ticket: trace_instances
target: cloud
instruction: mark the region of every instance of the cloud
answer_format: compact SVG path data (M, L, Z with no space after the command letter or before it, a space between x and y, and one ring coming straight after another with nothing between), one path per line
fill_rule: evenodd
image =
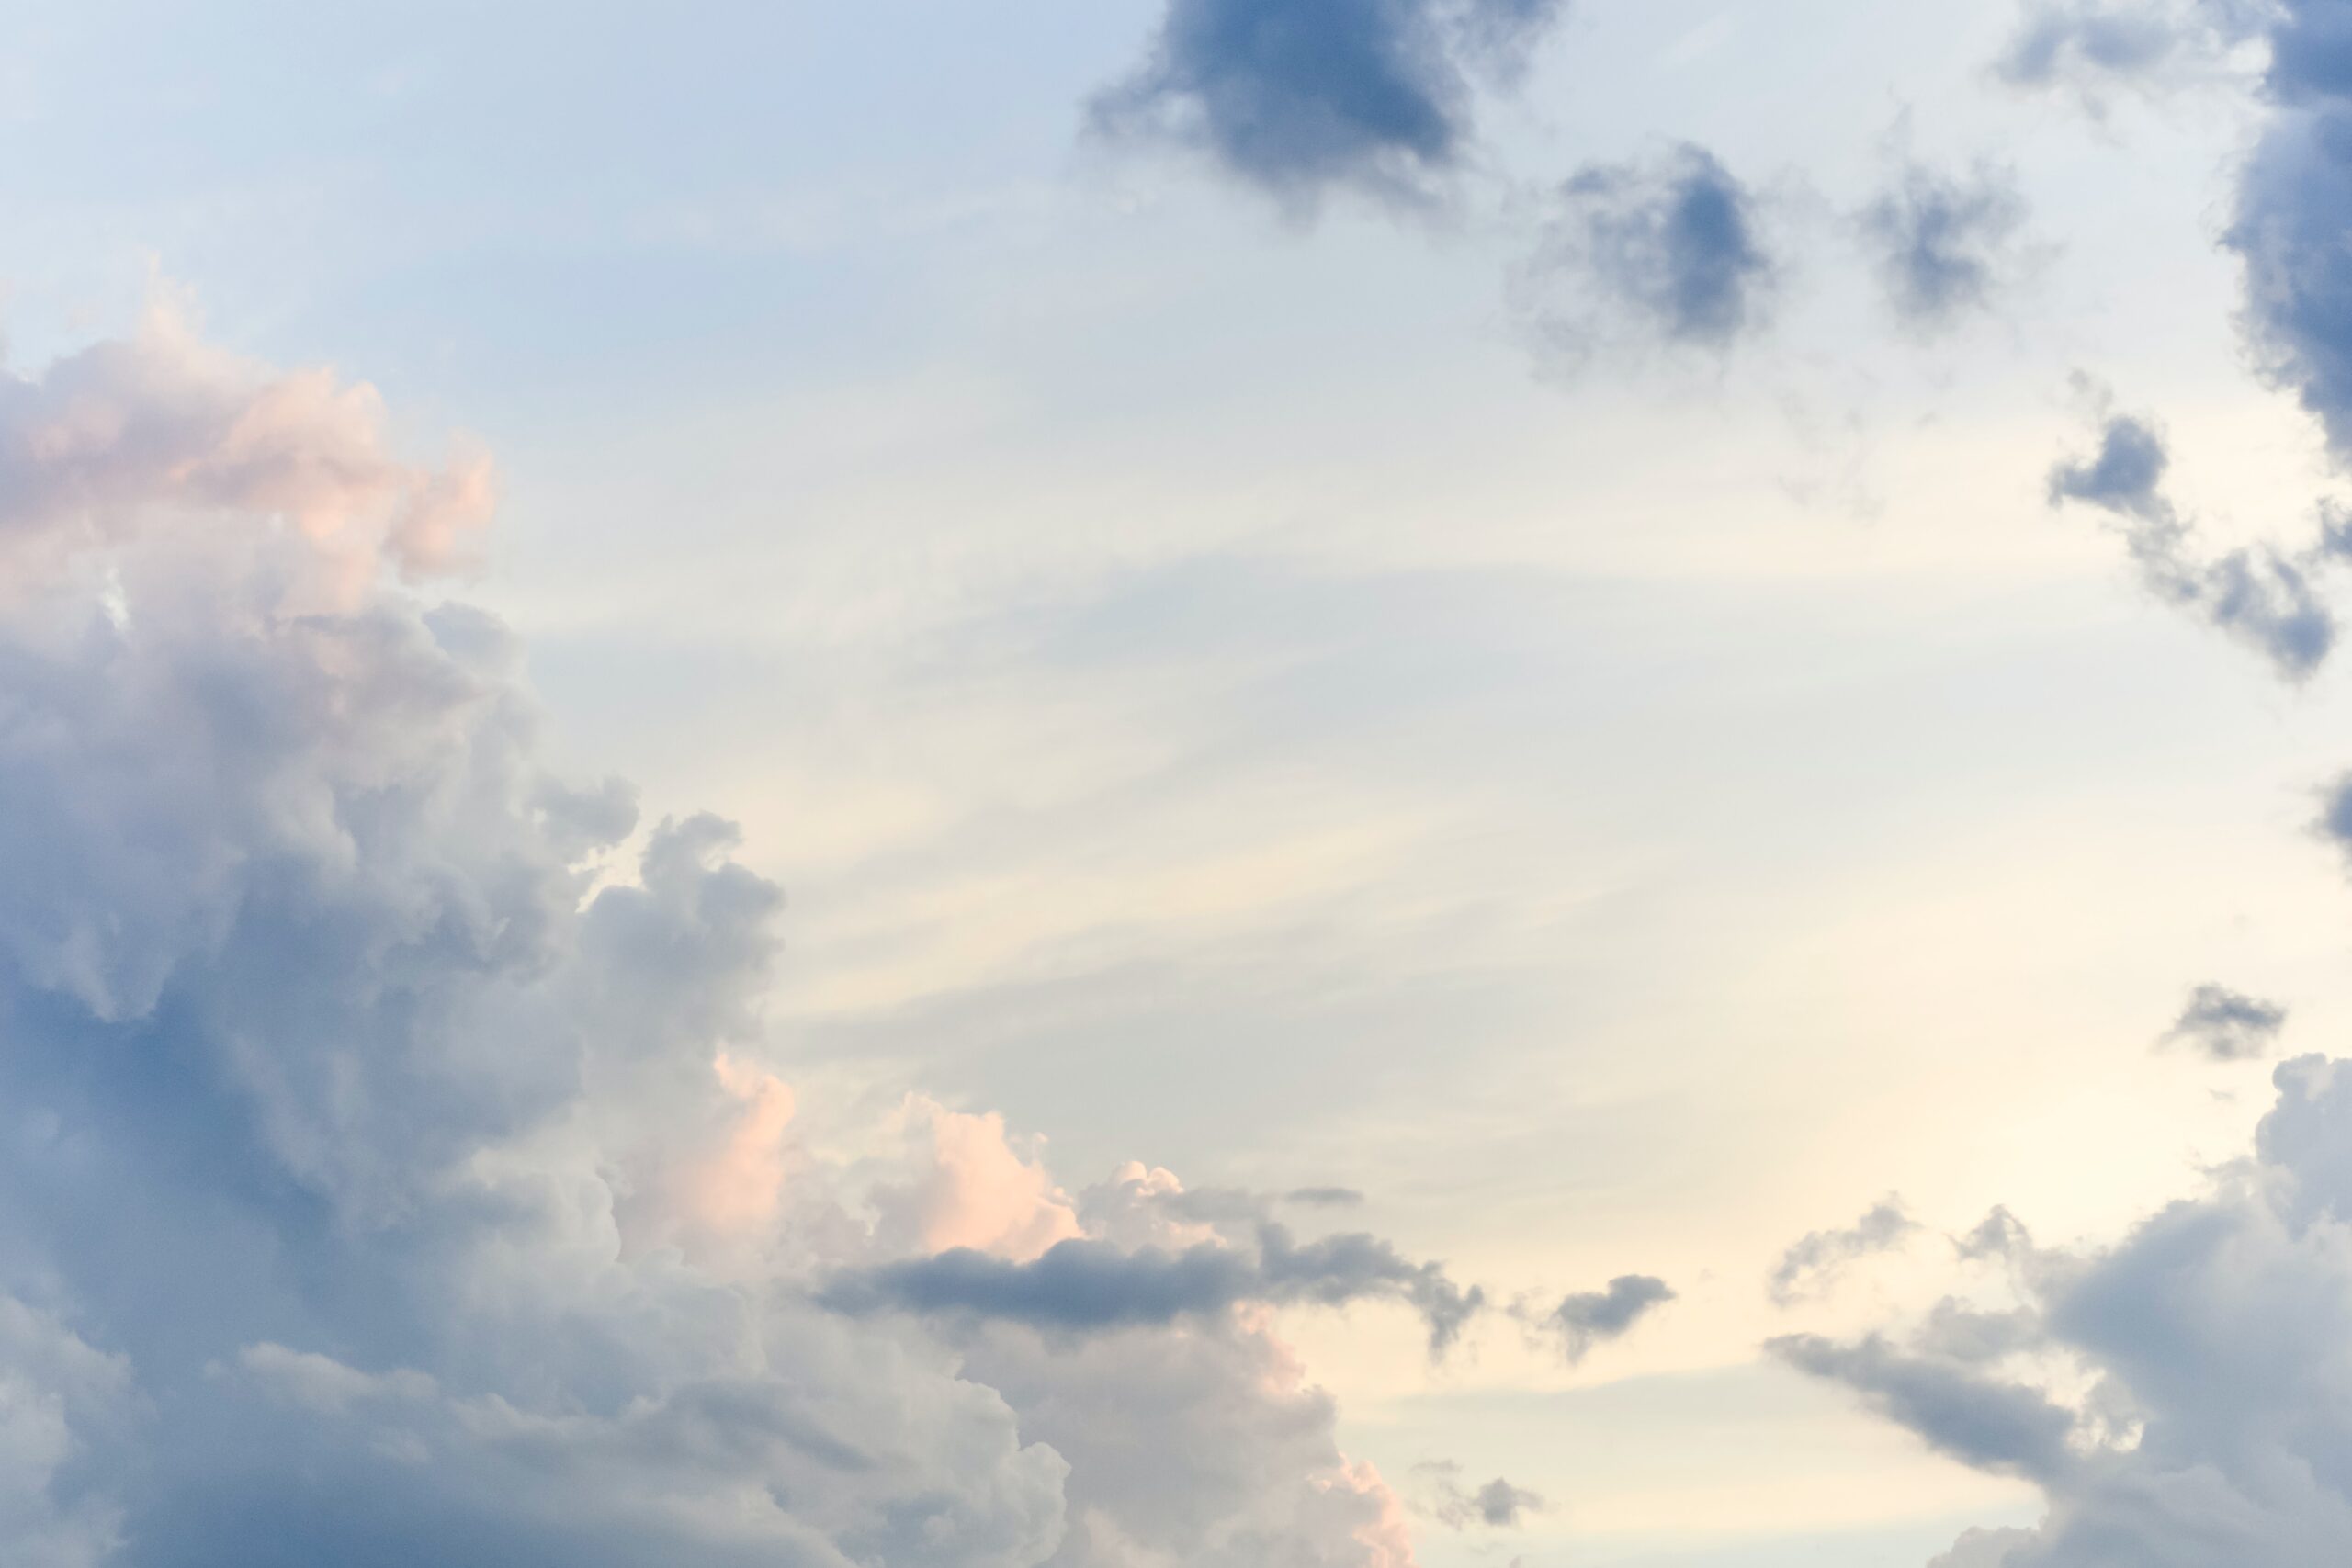
M1979 1469L2052 1483L2065 1477L2071 1461L2068 1441L2076 1423L2074 1415L2036 1391L1986 1377L1964 1363L1942 1357L1905 1353L1876 1336L1850 1345L1838 1345L1816 1336L1802 1335L1771 1339L1766 1348L1790 1365L1812 1375L1838 1382L1860 1393L1871 1407L1910 1430L1938 1450Z
M1661 1279L1630 1274L1613 1279L1603 1291L1567 1294L1547 1312L1521 1314L1522 1320L1540 1332L1556 1337L1569 1364L1579 1363L1596 1346L1625 1336L1640 1319L1678 1297Z
M1758 199L1710 152L1686 142L1646 163L1588 166L1560 187L1555 215L1534 256L1521 268L1512 285L1516 308L1543 348L1575 360L1629 334L1678 345L1721 351L1762 323L1768 310L1776 269L1763 240Z
M2267 80L2275 112L2239 181L2235 216L2226 240L2245 265L2248 331L2271 376L2292 389L2319 422L2337 464L2352 461L2352 262L2341 242L2341 215L2352 195L2352 78L2344 71L2341 7L2313 0L2295 0L2281 6L2271 32L2272 62Z
M2102 89L2119 85L2150 85L2178 80L2216 61L2259 31L2264 9L2261 0L2034 0L2024 8L2018 28L1995 65L1996 74L2011 85L2024 88L2071 87L2096 107Z
M1363 1192L1344 1187L1319 1186L1296 1189L1284 1194L1284 1201L1303 1206L1319 1208L1350 1208L1361 1206L1365 1201Z
M1038 1153L994 1119L915 1099L886 1124L794 1083L762 1010L777 964L781 893L738 862L734 829L707 815L639 822L632 791L550 771L513 637L482 612L422 596L419 555L489 492L393 455L374 395L322 372L282 373L220 353L171 315L0 388L0 1540L37 1568L212 1568L216 1563L526 1562L715 1568L917 1561L944 1568L1411 1567L1400 1502L1335 1441L1336 1416L1251 1304L1070 1340L1021 1326L854 1319L810 1303L823 1281L958 1244L1004 1269L1086 1230ZM1304 1245L1272 1234L1245 1254L1262 1292L1287 1300L1398 1299L1450 1335L1478 1301L1366 1236ZM1101 1223L1170 1225L1133 1204Z
M1805 1296L1821 1293L1836 1282L1849 1264L1901 1247L1919 1228L1896 1199L1889 1198L1864 1213L1854 1224L1845 1229L1810 1233L1787 1248L1768 1277L1768 1290L1774 1303L1786 1306Z
M2289 1017L2284 1008L2209 982L2195 987L2177 1021L2159 1042L2164 1044L2186 1044L2204 1054L2211 1061L2224 1062L2256 1059L2270 1054Z
M1030 1263L1014 1262L963 1249L847 1273L827 1285L820 1299L832 1309L855 1315L890 1310L1008 1320L1043 1328L1084 1332L1220 1315L1252 1303L1340 1306L1365 1300L1402 1301L1421 1314L1428 1324L1432 1355L1443 1354L1484 1304L1483 1291L1457 1287L1439 1265L1409 1263L1386 1243L1363 1234L1341 1235L1298 1245L1282 1225L1260 1224L1253 1248L1204 1242L1177 1252L1151 1246L1131 1251L1095 1239L1061 1242Z
M1387 197L1420 197L1458 165L1473 137L1471 73L1509 83L1522 72L1529 52L1564 11L1564 0L1170 0L1149 55L1132 75L1096 96L1090 112L1096 130L1116 137L1164 139L1194 148L1227 172L1303 209L1333 188L1349 187Z
M1922 329L1939 329L1985 305L2013 262L2012 247L2025 219L2025 205L2012 174L1985 166L1959 176L1914 162L1904 165L1887 189L1859 216L1860 231L1871 252L1892 307L1904 321Z
M1475 1528L1514 1529L1521 1528L1530 1515L1543 1512L1548 1506L1543 1496L1498 1476L1473 1491L1463 1486L1461 1465L1449 1461L1436 1461L1414 1466L1415 1477L1422 1483L1423 1498L1417 1506L1419 1511L1456 1532Z
M2326 522L2314 543L2292 553L2266 543L2236 548L2211 559L2199 559L2194 551L2195 529L2173 504L2163 485L2171 458L2164 439L2153 424L2142 418L2118 414L2105 418L2096 450L2085 457L2059 462L2049 474L2048 495L2052 506L2072 502L2090 506L2116 519L2143 581L2158 598L2198 614L2209 624L2263 653L2284 679L2301 682L2317 670L2335 647L2339 630L2333 612L2321 597L2319 579L2343 554L2335 529Z
M2310 1056L2283 1064L2273 1073L2278 1098L2256 1132L2251 1157L2221 1168L2202 1193L2174 1201L2110 1247L2074 1250L2036 1247L2010 1220L2000 1264L2019 1330L1969 1361L1935 1344L1881 1334L1844 1346L1815 1339L1780 1341L1775 1349L1793 1365L1852 1387L1870 1405L1967 1464L2034 1481L2046 1496L2047 1517L2034 1529L1970 1533L1944 1561L1957 1568L2203 1568L2213 1563L2270 1568L2335 1560L2352 1544L2352 1064Z
M330 600L385 564L413 579L462 566L495 501L488 458L466 453L438 471L401 462L387 450L381 399L366 384L345 384L323 367L285 372L241 359L202 341L183 304L159 294L130 339L102 343L55 365L37 379L0 373L0 572L35 576L74 551L184 521L187 513L249 519L298 536L309 547L280 555L306 573L308 593Z
M910 1096L904 1108L913 1143L908 1160L912 1179L886 1185L876 1193L876 1203L905 1244L933 1253L968 1249L1024 1262L1082 1233L1075 1209L1040 1164L1011 1146L1002 1117L956 1112L919 1096Z

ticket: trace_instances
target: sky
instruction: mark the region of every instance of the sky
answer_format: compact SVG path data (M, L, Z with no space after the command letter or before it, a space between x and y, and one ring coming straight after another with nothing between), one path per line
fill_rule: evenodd
M539 5L18 0L0 12L0 1559L41 1568L2301 1568L2352 1551L2352 1070L2329 1054L2352 1020L2352 703L2339 671L2352 550L2352 0L1001 0Z

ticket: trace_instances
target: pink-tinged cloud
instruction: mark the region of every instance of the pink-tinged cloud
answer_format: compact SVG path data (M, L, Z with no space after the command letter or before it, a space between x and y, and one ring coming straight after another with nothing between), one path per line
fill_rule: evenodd
M910 1096L905 1106L918 1168L910 1181L878 1194L886 1216L926 1251L937 1253L964 1248L1021 1262L1032 1260L1057 1243L1080 1237L1083 1232L1071 1201L1042 1167L1012 1146L1001 1115L956 1112L920 1096Z
M795 1093L781 1078L748 1066L721 1052L713 1067L723 1089L742 1106L722 1150L696 1171L691 1185L695 1219L713 1230L741 1235L775 1218L785 1183L785 1140L796 1110Z
M413 580L464 567L494 507L495 483L487 457L465 453L439 470L406 463L390 453L381 398L369 384L345 382L325 367L279 371L203 343L182 310L166 297L152 303L133 336L97 344L32 376L0 372L0 570L192 524L209 530L284 526L315 546L311 588L345 606L372 581L379 562Z

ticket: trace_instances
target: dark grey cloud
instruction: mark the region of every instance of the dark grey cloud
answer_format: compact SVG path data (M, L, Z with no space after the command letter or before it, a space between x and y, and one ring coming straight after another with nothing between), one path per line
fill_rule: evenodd
M1601 1291L1567 1294L1547 1311L1521 1310L1518 1314L1535 1330L1556 1339L1570 1365L1580 1362L1596 1346L1625 1336L1639 1320L1677 1298L1676 1292L1658 1278L1631 1274L1615 1278Z
M2289 1017L2285 1008L2210 982L2195 987L2177 1021L2162 1038L2160 1044L2189 1046L2214 1061L2224 1062L2256 1059L2271 1055Z
M2340 4L2290 0L2280 7L2270 38L2273 58L2267 82L2275 107L2270 124L2242 173L2228 243L2245 265L2247 328L2267 370L2316 416L2337 464L2352 463L2352 255L2344 244L2342 217L2352 196L2352 75L2345 70L2345 25Z
M1891 305L1902 320L1924 329L1940 328L1985 305L2014 262L2015 243L2025 220L2026 206L2012 174L1987 166L1957 175L1917 163L1907 163L1883 194L1860 215L1860 229L1873 255Z
M1531 1515L1543 1512L1548 1506L1543 1495L1498 1477L1472 1490L1463 1483L1461 1465L1447 1460L1416 1464L1414 1473L1423 1495L1417 1504L1419 1510L1445 1527L1457 1531L1474 1529L1511 1529L1521 1528Z
M2075 1427L2075 1416L2038 1391L1984 1375L1963 1362L1901 1350L1875 1335L1854 1344L1838 1344L1814 1335L1776 1337L1766 1348L1797 1370L1850 1386L1871 1406L1941 1451L1976 1468L2050 1483L2062 1480L2070 1469L2069 1438Z
M1850 1263L1900 1247L1920 1228L1905 1211L1899 1201L1891 1197L1870 1209L1849 1227L1808 1234L1787 1248L1768 1277L1768 1291L1775 1303L1785 1305L1829 1288Z
M1033 1261L1018 1262L964 1249L847 1272L829 1284L819 1298L828 1308L855 1316L887 1311L1011 1321L1047 1329L1087 1333L1222 1314L1248 1303L1341 1306L1370 1299L1400 1302L1419 1311L1428 1325L1432 1355L1444 1354L1484 1305L1484 1291L1457 1287L1440 1264L1410 1262L1379 1238L1353 1233L1298 1244L1282 1225L1260 1225L1253 1247L1203 1243L1176 1252L1153 1246L1131 1250L1091 1239L1061 1242Z
M2275 1069L2276 1101L2258 1127L2250 1158L2218 1170L2204 1191L2169 1204L2111 1247L2064 1252L2035 1247L2006 1215L1981 1261L2000 1263L2013 1308L1954 1308L1908 1336L1875 1335L1847 1345L1803 1337L1772 1347L1791 1365L1851 1387L1869 1405L1966 1464L2033 1481L2043 1492L2047 1517L2031 1530L1970 1531L1943 1561L1956 1568L2278 1568L2342 1559L2352 1539L2352 1258L2343 1243L2352 1189L2352 1063L2308 1056Z
M1765 244L1758 200L1710 151L1684 143L1645 163L1588 166L1560 187L1557 210L1537 251L1514 279L1515 304L1544 348L1580 357L1613 339L1644 336L1674 344L1722 350L1763 322L1777 270Z
M1507 82L1517 78L1531 50L1564 11L1564 0L1170 0L1148 57L1132 75L1098 96L1091 108L1095 128L1113 136L1165 138L1197 148L1228 172L1298 206L1340 186L1390 197L1422 195L1459 164L1474 135L1472 73Z
M2321 596L2320 577L2341 558L2340 531L2324 518L2316 541L2292 554L2267 544L2238 547L2209 559L2195 554L2195 528L2173 503L2164 485L2171 457L2155 426L2142 418L2117 414L2105 420L2096 450L2085 457L2058 463L2048 479L2048 494L2052 506L2071 502L2091 506L2116 520L2143 582L2159 598L2189 611L2266 656L2283 678L2301 682L2318 669L2337 643L2338 628L2334 612Z
M2352 773L2346 773L2331 783L2323 793L2321 814L2314 825L2321 836L2352 860Z

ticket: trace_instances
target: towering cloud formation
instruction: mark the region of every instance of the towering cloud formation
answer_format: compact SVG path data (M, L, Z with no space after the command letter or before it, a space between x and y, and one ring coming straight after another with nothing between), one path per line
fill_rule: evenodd
M2276 1070L2277 1103L2260 1126L2252 1160L2226 1171L2205 1195L2174 1203L2109 1251L2075 1252L2039 1248L2010 1221L1992 1232L2013 1305L1996 1310L1949 1301L1908 1335L1840 1345L1808 1337L1779 1341L1774 1348L1800 1369L1840 1382L1939 1449L1979 1469L2029 1478L2049 1496L2049 1517L2032 1531L1972 1532L1946 1561L1958 1568L2207 1568L2216 1563L2270 1568L2342 1560L2352 1543L2352 1064L2305 1057Z
M799 1130L831 1113L786 1084L760 1017L780 897L731 858L732 830L708 817L638 828L626 786L571 784L542 767L511 639L492 618L402 586L444 566L486 513L486 468L415 469L389 457L373 394L319 371L283 375L227 357L163 314L137 336L0 385L0 1540L36 1568L554 1562L597 1568L920 1562L955 1568L1319 1564L1407 1568L1412 1552L1396 1497L1336 1449L1329 1401L1306 1386L1257 1301L1355 1299L1333 1281L1364 1276L1433 1313L1476 1301L1370 1240L1238 1242L1145 1214L1108 1241L994 1120L910 1102L904 1157L881 1169L826 1166ZM966 1254L1016 1269L1080 1244L1114 1263L1136 1248L1204 1247L1257 1280L1219 1313L1130 1320L1076 1344L1022 1322L850 1317L816 1299L823 1280Z
M1473 135L1473 76L1514 81L1533 45L1564 10L1565 0L1170 0L1149 57L1133 75L1097 96L1092 111L1095 126L1113 134L1165 137L1199 149L1225 169L1297 207L1341 186L1388 197L1420 196L1458 164Z

